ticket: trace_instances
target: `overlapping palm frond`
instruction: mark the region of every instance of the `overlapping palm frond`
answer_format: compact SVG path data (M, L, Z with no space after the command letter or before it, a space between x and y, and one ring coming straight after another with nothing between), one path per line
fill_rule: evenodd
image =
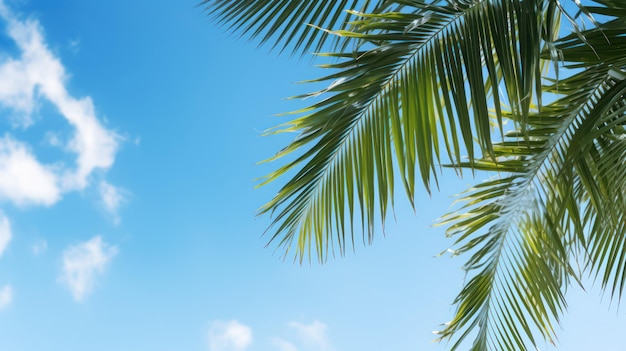
M501 142L494 144L495 159L486 158L466 166L503 174L500 178L486 181L462 196L464 208L446 217L444 223L451 224L448 234L457 236L458 252L472 255L466 266L470 279L455 301L458 307L457 314L441 333L442 338L456 338L455 349L472 330L479 329L472 350L519 350L536 349L536 332L554 343L554 325L565 306L564 292L571 278L577 280L580 273L572 268L572 261L580 264L601 279L603 288L611 287L611 295L621 296L626 280L626 198L624 194L626 182L626 75L623 71L626 67L626 23L622 20L614 20L590 30L568 36L555 43L564 60L583 70L546 88L548 92L561 95L559 99L530 115L526 131L513 131ZM597 12L607 13L604 8Z
M315 28L347 28L347 16L344 11L358 9L376 11L385 7L385 0L374 1L370 0L250 0L202 0L199 5L205 7L206 11L221 23L228 24L231 30L252 38L260 37L262 44L272 39L274 47L278 46L282 50L289 48L294 52L305 52L312 48L317 51L321 50L329 37L328 33Z
M494 0L268 1L204 0L211 13L243 34L260 37L262 42L276 37L276 44L298 50L323 47L328 36L354 45L323 55L334 61L321 67L333 72L313 82L328 82L328 88L302 97L322 97L318 103L293 113L297 117L268 133L296 132L300 135L270 161L290 154L294 159L267 176L263 184L292 176L260 213L273 213L272 241L299 260L316 255L323 262L336 248L341 253L354 244L356 232L362 231L364 241L372 241L378 219L383 225L399 183L413 203L418 176L429 191L436 184L439 164L449 162L453 168L483 171L495 176L462 194L463 207L443 218L456 242L456 253L469 255L467 282L455 301L458 310L450 323L440 333L441 340L453 340L452 349L464 348L469 341L473 350L529 350L545 339L554 343L555 327L566 304L563 296L568 285L583 273L590 273L617 299L626 287L626 119L626 4L616 0L572 1L570 5L593 26L587 30L560 0ZM573 34L559 38L561 18L573 27ZM541 80L550 64L562 72ZM351 11L348 23L340 11L349 6L362 11ZM317 31L302 22L336 30ZM505 132L504 120L511 120L514 127ZM491 135L494 120L500 133Z
M471 162L474 154L492 154L488 101L498 100L497 117L501 119L498 93L493 90L503 85L517 123L525 125L532 95L539 81L540 55L540 42L546 23L536 20L548 12L549 2L498 1L497 12L490 0L468 2L452 1L441 5L428 4L422 1L398 1L405 11L376 14L355 13L354 31L340 30L333 34L360 40L362 49L358 52L325 54L341 60L323 67L339 71L315 81L333 81L329 88L311 95L326 93L326 98L310 107L296 112L299 117L277 128L277 132L296 131L302 133L276 159L307 146L299 157L268 176L267 182L273 181L290 170L300 167L296 174L261 211L275 213L274 222L276 229L271 241L277 241L288 250L293 246L301 260L313 245L322 262L335 245L341 252L354 241L354 222L360 220L364 238L371 241L375 230L374 221L379 216L383 221L394 193L396 167L407 195L414 200L416 169L428 190L444 153L456 164L461 164L461 150L468 151ZM500 32L507 27L519 28L507 37ZM528 55L519 55L519 46L527 48Z
M589 7L590 11L615 18L594 30L586 31L585 36L593 45L581 45L580 41L571 36L565 37L558 46L564 55L565 59L586 70L580 74L578 82L572 82L572 96L575 92L574 83L584 86L595 77L608 76L602 87L606 93L601 105L590 113L592 123L576 142L579 146L580 159L575 165L576 169L588 176L582 179L578 187L586 192L584 212L580 216L588 226L586 247L588 254L584 261L591 274L600 280L603 289L610 289L611 298L620 298L626 285L626 146L626 34L626 4L609 0L595 0L604 7Z

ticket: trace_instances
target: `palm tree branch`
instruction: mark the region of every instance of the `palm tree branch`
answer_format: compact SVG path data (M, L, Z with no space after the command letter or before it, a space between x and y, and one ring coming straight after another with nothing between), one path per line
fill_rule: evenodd
M288 49L294 52L306 53L310 48L318 51L324 47L330 37L326 32L316 30L312 27L334 28L338 26L343 29L349 29L348 16L342 13L346 10L359 9L363 11L380 11L387 7L387 1L383 0L374 1L370 0L311 0L307 1L291 0L203 0L197 5L204 8L206 12L221 24L229 24L229 30L243 36L247 36L253 39L260 38L260 44L264 44L273 39L273 48L279 47L281 51ZM335 45L342 44L336 40Z
M515 77L527 63L519 62L508 53L515 51L512 43L494 41L494 28L484 25L484 15L492 19L500 16L513 25L520 21L522 8L510 4L506 7L514 13L497 13L488 11L492 1L484 0L463 7L453 6L436 6L416 1L417 11L410 13L365 14L357 23L368 28L377 27L375 32L335 31L337 35L354 37L374 47L351 55L336 53L329 56L343 57L346 61L323 66L341 71L315 81L335 80L328 89L307 96L331 93L326 99L298 112L307 114L281 126L270 132L301 131L301 135L272 160L289 154L311 143L316 143L296 159L267 176L265 183L273 181L302 163L306 163L280 191L274 199L261 209L261 213L279 211L273 222L278 227L271 241L283 236L278 245L288 248L297 236L297 253L301 260L311 239L315 238L318 257L323 261L329 244L327 230L337 230L335 237L341 252L345 249L345 225L337 221L360 219L362 228L370 242L373 237L376 208L384 221L387 206L393 195L394 167L398 167L406 193L412 201L415 188L414 182L416 165L426 188L430 190L430 176L436 176L436 162L440 160L439 138L443 138L448 155L455 164L461 164L459 141L440 134L440 130L460 132L471 161L476 137L482 150L491 154L490 125L487 95L502 80L515 81ZM530 84L523 93L518 85L510 95L525 96L533 90ZM471 74L467 72L481 72L484 64L491 68L487 73ZM527 104L519 102L515 111L522 111ZM354 213L355 202L359 204L360 212Z
M607 211L612 222L603 219L595 221L594 227L605 226L598 234L591 234L591 247L596 256L590 262L601 262L604 269L603 286L609 283L621 293L626 281L625 268L626 256L616 254L625 248L623 216L624 205L623 196L617 209L608 210L615 199L602 199L585 203L585 199L601 196L593 180L611 164L623 165L624 153L604 151L602 155L614 155L601 166L595 165L595 158L587 156L590 148L598 146L598 141L607 133L612 135L624 125L626 83L618 82L608 73L614 63L610 65L599 64L559 83L560 93L566 95L529 118L530 131L509 133L514 140L493 144L500 160L485 159L479 162L484 170L495 172L511 172L513 176L486 182L464 196L466 212L456 213L445 218L445 223L452 223L448 234L458 235L459 253L469 251L473 253L466 266L469 272L478 270L466 285L455 302L458 308L455 318L441 333L443 339L457 334L456 348L472 329L478 327L479 332L473 346L475 350L527 349L526 343L536 346L533 334L528 327L530 318L543 337L553 340L554 331L551 320L557 321L564 304L563 291L569 278L577 276L568 262L571 252L588 246L583 230L590 221L580 219L581 208L593 212L583 217L588 219L602 217ZM626 175L626 170L612 165L612 174ZM470 235L490 225L486 235ZM614 235L616 228L620 234L614 240L607 239L607 232ZM526 341L521 336L515 325L523 325ZM508 277L498 280L500 271L507 271ZM537 141L530 145L524 142L528 137ZM572 54L561 44L566 58ZM586 88L581 90L578 81L584 81ZM626 178L619 178L620 187L626 183ZM531 201L524 207L523 198ZM611 283L608 276L615 276ZM555 91L553 86L546 91ZM513 340L519 341L512 347Z

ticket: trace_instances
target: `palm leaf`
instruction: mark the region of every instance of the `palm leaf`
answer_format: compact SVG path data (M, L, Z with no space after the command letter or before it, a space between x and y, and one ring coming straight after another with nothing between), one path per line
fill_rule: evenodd
M364 10L375 10L383 7L386 1L356 0L310 0L306 1L292 0L202 0L199 5L204 7L207 12L220 23L227 24L230 30L252 38L259 37L261 45L272 39L274 48L278 46L283 50L291 46L293 52L305 52L312 48L317 51L321 50L329 37L328 33L314 29L315 27L330 28L340 27L345 30L347 22L347 15L342 13L346 10L360 9Z
M568 36L555 43L555 47L574 68L584 63L584 70L547 88L546 91L564 96L529 116L527 131L512 131L504 141L494 144L495 159L483 159L476 163L485 171L507 173L505 177L488 181L471 190L461 198L466 207L444 218L444 224L450 224L449 235L457 236L458 253L469 252L471 256L466 266L470 279L455 301L458 308L454 318L441 333L442 338L456 338L453 350L477 327L478 331L472 350L525 350L537 347L536 333L551 342L555 340L554 325L565 307L564 293L570 279L578 280L579 273L572 268L571 262L581 263L602 280L603 287L610 287L612 296L621 295L626 281L626 247L624 217L626 206L623 187L626 183L624 126L626 122L626 80L618 75L626 66L624 51L598 49L603 46L620 47L626 42L622 34L626 29L623 22L611 21L597 28Z
M466 265L469 279L455 301L457 308L454 318L441 332L441 339L453 339L452 349L464 347L466 339L474 337L471 350L525 350L536 347L541 339L555 342L555 327L565 307L564 293L571 280L578 281L582 272L574 269L576 263L595 276L614 297L620 297L626 284L626 162L626 58L626 23L626 5L614 0L596 0L593 7L574 2L578 11L594 28L588 29L558 0L514 1L510 0L434 1L412 0L378 1L265 1L205 0L209 12L239 33L266 41L274 37L277 45L295 50L324 47L328 37L335 37L336 52L320 54L333 62L322 66L332 72L312 82L328 82L328 88L298 98L322 98L309 107L292 113L297 117L267 133L297 132L300 136L269 161L289 155L294 158L267 176L262 185L288 176L292 176L260 213L273 213L271 241L300 260L316 255L322 263L330 253L355 245L355 232L362 231L364 242L372 242L379 217L383 226L398 182L413 204L418 174L428 192L437 182L438 164L446 162L458 170L482 171L498 175L462 194L463 207L443 219L449 225L448 234L456 237L457 253L471 255ZM573 33L557 40L562 18L573 26ZM551 62L554 66L553 83L542 87L542 76ZM347 8L357 8L346 21L339 12ZM318 31L302 23L338 30ZM512 121L513 128L505 133L504 121ZM494 121L502 135L491 134ZM565 68L565 79L558 75Z
M267 176L266 182L271 182L288 172L296 172L273 200L261 209L261 213L274 212L275 233L271 239L287 250L294 248L300 260L311 253L311 247L322 262L336 246L342 253L354 240L354 224L359 221L365 242L371 242L375 231L375 218L380 217L383 224L395 190L397 169L403 188L412 202L414 197L416 169L428 191L436 181L437 167L443 157L458 165L462 163L461 150L467 150L471 164L476 153L493 156L488 101L499 99L497 89L502 88L513 111L514 121L524 127L530 106L531 96L536 93L540 70L540 49L541 38L546 31L544 21L537 21L548 9L548 2L484 1L467 2L452 1L441 5L428 4L422 1L396 1L402 11L369 14L355 13L354 30L333 31L332 34L360 41L358 52L323 54L341 60L321 67L338 71L316 81L331 81L329 88L303 97L323 95L324 99L308 108L294 112L301 116L269 132L299 132L300 136L272 160L298 151L296 159ZM528 49L528 55L518 55L518 44ZM517 28L513 33L503 34L501 28ZM501 120L500 110L496 108L496 119Z

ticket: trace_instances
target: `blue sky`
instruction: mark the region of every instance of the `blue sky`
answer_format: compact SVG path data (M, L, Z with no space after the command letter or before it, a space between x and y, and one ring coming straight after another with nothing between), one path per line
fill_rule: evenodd
M265 246L268 217L255 217L256 210L277 191L275 184L256 190L254 180L273 169L273 164L256 165L283 147L293 136L262 137L260 132L285 120L273 115L303 106L302 102L283 99L312 89L294 82L319 76L311 60L281 56L230 35L207 19L194 1L62 1L0 0L0 163L0 351L144 350L255 351L444 350L431 333L452 316L451 302L463 282L462 259L434 256L453 244L432 223L450 207L452 196L473 182L448 176L439 194L420 194L415 214L404 200L397 201L396 217L370 247L357 246L355 252L322 265L296 265ZM569 314L564 317L560 343L564 350L619 350L619 332L626 327L624 313L599 300L598 288L584 294L572 288Z

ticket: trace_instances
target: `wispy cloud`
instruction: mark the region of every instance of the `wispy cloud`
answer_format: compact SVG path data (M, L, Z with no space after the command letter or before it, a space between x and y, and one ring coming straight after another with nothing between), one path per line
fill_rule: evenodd
M252 342L252 332L251 328L234 320L230 321L213 321L210 326L207 333L208 345L210 351L242 351L247 349Z
M32 246L32 251L35 256L37 256L43 253L47 250L48 245L46 240L44 239L38 239Z
M12 288L10 285L6 285L1 289L0 290L0 309L4 309L12 303L14 293Z
M37 111L38 106L45 101L51 103L73 129L70 135L61 138L59 133L50 132L54 137L55 143L49 143L74 156L74 164L67 165L60 161L49 165L40 163L31 147L22 141L17 141L14 135L6 134L0 140L0 197L19 205L28 204L51 205L60 200L63 193L84 189L90 185L93 172L97 170L105 170L113 166L121 138L113 131L106 128L97 117L92 99L88 96L84 97L74 97L67 91L66 84L68 75L61 61L49 49L44 37L43 30L38 21L31 19L23 20L15 14L0 0L0 19L6 23L6 34L16 45L20 54L13 57L5 53L0 59L0 104L10 115L16 126L26 128L35 122L33 116Z
M12 237L11 225L7 217L0 211L0 256L2 256L10 241Z
M0 197L9 200L18 205L26 205L30 204L45 205L51 205L58 201L61 197L56 176L50 167L40 164L33 155L26 144L16 141L11 137L6 135L0 139Z
M278 351L298 351L297 347L293 344L292 343L277 337L276 337L272 339L272 344L276 347Z
M101 181L99 185L99 191L103 204L108 213L112 216L115 224L119 224L120 219L119 217L118 210L121 204L125 201L125 197L122 190L112 185L105 181Z
M75 54L79 52L80 48L80 41L79 39L69 40L68 45L69 49Z
M287 324L289 328L291 336L286 338L278 337L273 337L268 340L272 346L272 350L281 351L331 351L333 350L327 334L328 326L320 321L315 320L309 324L292 321ZM244 351L248 349L252 343L252 329L249 327L235 320L229 321L213 321L207 331L208 351Z
M99 235L90 240L77 245L69 246L63 253L63 271L60 279L68 286L75 300L80 302L92 291L95 284L97 276L103 274L106 268L112 259L118 252L117 247L104 243Z
M297 322L290 322L289 325L291 327L295 330L299 338L305 345L309 345L314 347L318 350L323 351L327 351L331 350L330 343L327 334L327 325L316 320L309 324L305 324Z
M2 256L10 241L12 237L11 225L8 218L0 211L0 256ZM13 299L13 288L9 285L5 285L0 291L0 309L4 309L6 307L10 305Z

